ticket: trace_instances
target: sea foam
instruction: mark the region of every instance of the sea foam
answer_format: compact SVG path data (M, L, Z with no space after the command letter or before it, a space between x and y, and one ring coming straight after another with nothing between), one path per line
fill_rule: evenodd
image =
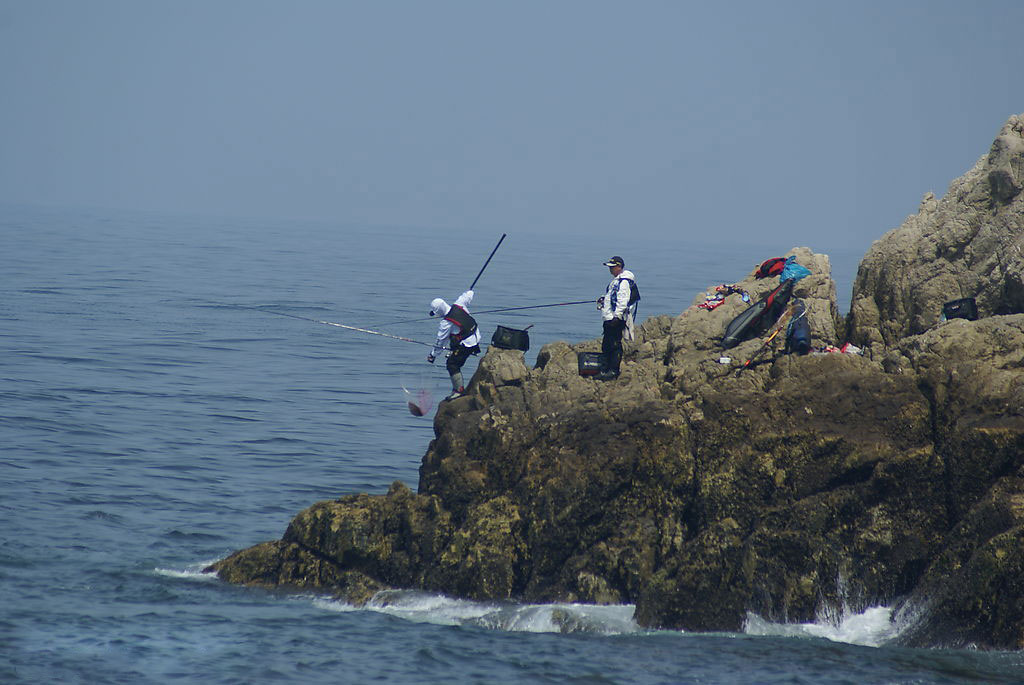
M869 608L859 613L845 612L835 620L821 619L812 623L777 623L768 621L753 613L748 613L744 625L744 632L749 635L769 635L793 637L817 637L824 638L837 642L866 646L880 646L890 641L899 634L899 627L893 616L893 611L890 607L879 606Z
M362 609L392 615L412 622L445 625L469 625L489 629L514 632L557 633L581 633L616 634L637 632L641 629L632 619L635 607L631 605L618 605L606 606L575 604L508 604L457 599L438 594L415 591L392 590L377 593ZM335 600L317 599L314 604L323 609L346 612L356 610L352 605Z
M216 580L217 576L216 572L206 572L202 571L217 560L211 560L207 561L190 564L183 569L154 568L153 572L161 576L191 580L206 581Z

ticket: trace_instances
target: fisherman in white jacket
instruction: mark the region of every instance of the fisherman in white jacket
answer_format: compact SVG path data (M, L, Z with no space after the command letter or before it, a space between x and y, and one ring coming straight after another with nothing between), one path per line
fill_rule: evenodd
M450 376L453 392L445 399L454 399L463 395L465 391L461 369L469 356L479 354L480 350L479 343L481 338L476 320L469 314L468 306L475 294L471 289L460 295L452 306L439 297L431 301L430 316L442 316L434 346L427 358L428 363L433 363L447 345L451 351L447 358L446 367Z
M634 274L624 268L624 260L619 256L614 256L603 264L608 267L612 277L604 295L597 300L603 316L602 367L597 377L600 380L611 380L619 377L622 354L622 338L625 331L628 340L633 340L633 321L636 311L636 302L639 298Z

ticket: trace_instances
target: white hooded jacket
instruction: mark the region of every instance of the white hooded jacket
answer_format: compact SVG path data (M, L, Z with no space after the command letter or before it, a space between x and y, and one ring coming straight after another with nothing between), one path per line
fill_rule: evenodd
M453 325L450 321L442 318L439 324L437 336L434 346L431 352L431 357L438 357L449 345L449 341ZM451 308L444 300L438 298L433 301L431 310L434 315L443 317L448 314ZM468 306L473 299L474 293L471 289L460 295L454 304L459 306L469 312ZM478 326L476 331L461 341L461 345L471 348L479 344L481 338Z
M612 278L606 289L602 311L602 318L607 321L615 318L624 319L628 310L633 310L629 306L630 286L626 279L636 281L635 275L631 271L623 269L617 276ZM612 303L615 299L614 309Z
M627 329L627 338L633 340L633 318L636 312L636 306L629 306L629 301L631 290L627 279L636 282L635 275L631 271L624 269L617 275L613 277L607 286L601 311L603 320L608 321L618 318L625 321Z

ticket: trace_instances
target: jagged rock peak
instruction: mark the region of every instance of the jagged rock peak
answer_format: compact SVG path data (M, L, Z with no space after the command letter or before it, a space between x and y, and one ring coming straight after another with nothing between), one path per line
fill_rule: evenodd
M874 243L862 261L855 280L850 317L850 339L876 356L893 347L901 338L922 333L939 322L944 302L974 297L981 315L1024 313L1024 252L1024 129L1024 115L1014 115L1003 126L988 152L964 175L952 182L945 196L938 201L932 193L925 194L918 213L907 218L902 225Z

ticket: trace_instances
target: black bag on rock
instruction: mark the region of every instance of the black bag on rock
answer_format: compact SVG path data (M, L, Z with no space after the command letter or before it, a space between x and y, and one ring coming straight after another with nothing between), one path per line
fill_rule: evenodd
M966 298L948 302L943 305L943 314L946 319L962 318L970 320L977 320L978 316L976 303L974 298Z
M491 343L492 345L501 349L520 350L526 352L529 348L529 335L527 330L521 330L509 328L499 325L492 336Z
M595 376L600 372L602 365L604 355L599 352L578 352L578 367L579 375L584 377L591 376Z

